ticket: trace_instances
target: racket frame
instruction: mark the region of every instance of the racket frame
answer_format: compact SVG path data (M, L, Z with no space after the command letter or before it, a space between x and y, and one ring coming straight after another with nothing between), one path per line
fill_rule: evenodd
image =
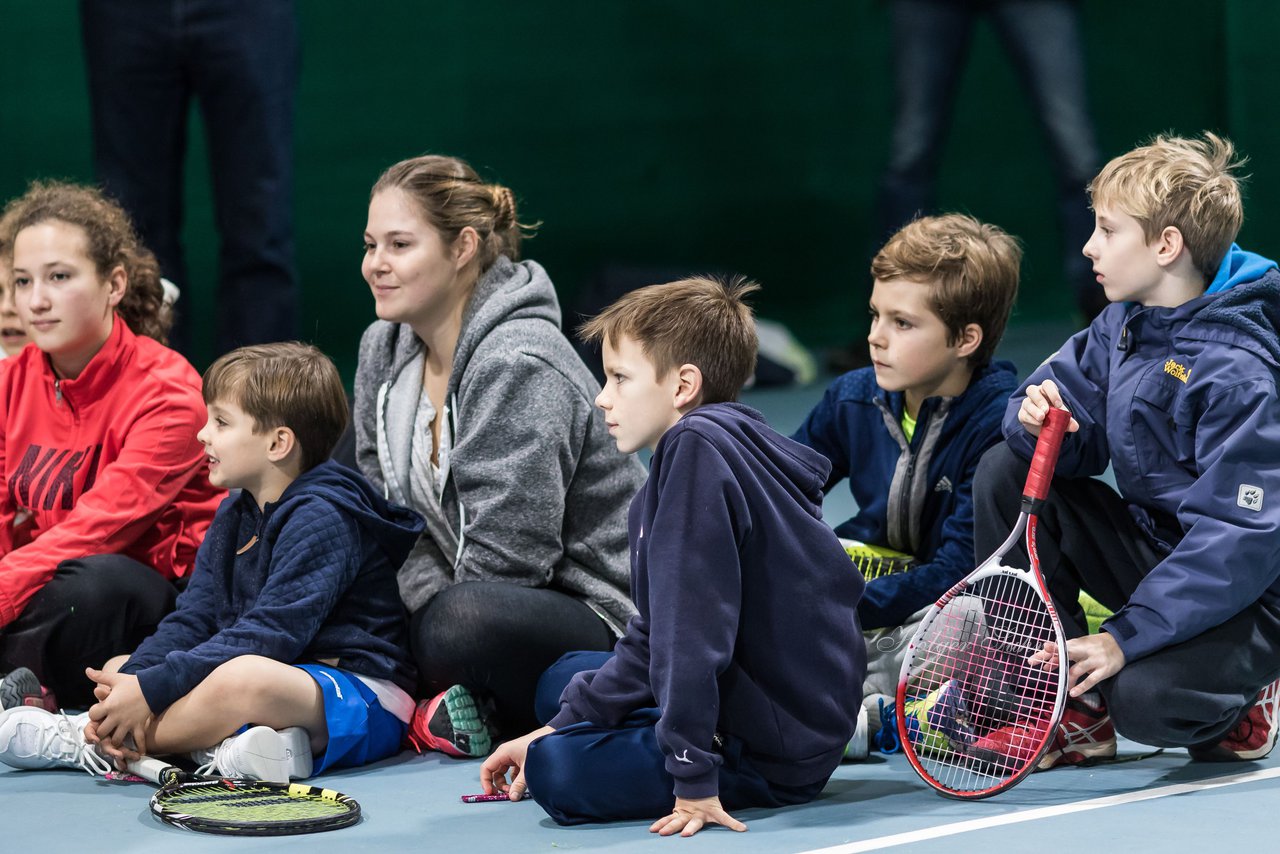
M1047 496L1060 448L1071 415L1065 410L1052 408L1047 415L1028 473L1019 516L1009 534L1000 546L972 572L955 584L929 609L908 646L900 674L896 698L896 724L904 755L921 779L941 794L963 800L979 800L1006 791L1019 783L1034 770L1052 742L1065 711L1069 677L1064 630L1042 574L1036 543L1037 514ZM1029 586L1046 608L1057 650L1056 663L1057 688L1054 701L1043 736L1035 751L1014 774L985 789L959 790L938 780L929 772L916 752L905 720L906 694L917 649L934 622L949 605L979 581L998 575L1015 579ZM1004 566L1000 561L1020 540L1024 540L1030 564L1027 570Z
M127 764L130 772L161 787L150 798L149 807L152 814L164 823L203 833L239 836L274 836L297 835L340 829L358 823L362 813L361 805L352 798L336 791L297 783L285 783L196 775L152 757L143 757ZM217 785L234 790L237 786L250 786L292 796L316 797L344 806L346 811L338 814L298 820L251 822L232 822L187 814L164 803L165 797L185 789Z

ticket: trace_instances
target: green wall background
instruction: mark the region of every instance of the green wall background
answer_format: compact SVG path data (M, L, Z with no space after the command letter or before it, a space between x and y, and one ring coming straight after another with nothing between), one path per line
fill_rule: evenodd
M890 105L886 11L877 0L440 0L436 2L300 0L304 68L297 119L297 236L304 295L304 336L326 349L350 378L360 332L374 314L359 268L367 190L381 170L399 158L428 151L460 155L519 194L521 217L545 223L525 251L547 267L566 302L603 263L743 271L765 283L757 310L786 323L810 346L844 343L863 331L862 299L875 185L887 152ZM1244 243L1280 255L1280 119L1271 60L1280 7L1270 0L1085 0L1082 5L1092 106L1105 159L1160 131L1225 131L1251 159ZM1071 301L1061 280L1049 156L1012 67L988 26L980 28L966 69L942 172L941 205L996 222L1023 238L1027 254L1015 324L1068 316ZM0 15L0 197L13 196L35 177L92 178L87 98L76 4L70 0L2 0ZM207 170L198 130L189 153L186 233L192 281L183 284L188 310L210 318L217 262ZM210 335L201 323L196 362L209 359Z

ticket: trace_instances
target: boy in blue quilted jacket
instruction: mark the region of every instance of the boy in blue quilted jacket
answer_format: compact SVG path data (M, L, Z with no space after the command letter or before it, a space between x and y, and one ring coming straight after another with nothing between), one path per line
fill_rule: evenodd
M85 716L70 719L28 706L0 714L0 761L22 769L71 765L105 771L104 755L121 763L140 754L189 753L210 772L284 782L340 765L361 765L397 752L414 706L409 694L416 680L407 652L406 620L396 584L396 571L421 533L422 521L412 512L388 504L361 475L327 460L348 419L346 398L335 366L315 347L293 343L246 347L219 358L203 377L208 420L198 437L207 450L211 483L240 492L225 499L199 551L193 573L172 614L131 655L112 658L100 671L89 669L98 701Z

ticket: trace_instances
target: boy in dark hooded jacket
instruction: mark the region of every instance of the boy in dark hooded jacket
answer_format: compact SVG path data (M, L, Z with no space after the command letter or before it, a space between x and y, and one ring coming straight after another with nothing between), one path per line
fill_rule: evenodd
M803 803L818 795L838 763L854 725L865 667L855 611L863 584L821 514L821 489L831 466L821 455L772 431L757 412L733 402L755 366L756 338L749 307L741 300L757 286L697 278L633 291L585 325L583 338L602 343L607 382L596 400L621 451L653 450L649 479L630 506L629 527L633 595L638 611L610 659L572 677L548 726L500 746L483 766L482 786L519 800L527 785L533 798L559 823L652 818L654 833L691 835L707 823L746 830L727 810Z
M978 555L994 551L1018 513L1019 489L1047 408L1066 408L1072 415L1048 502L1040 516L1039 555L1066 631L1071 686L1068 710L1041 768L1115 755L1115 730L1143 744L1186 747L1196 760L1255 760L1267 756L1276 741L1277 678L1280 674L1280 457L1280 278L1275 263L1233 245L1244 215L1231 142L1208 133L1200 140L1163 136L1111 161L1089 185L1097 226L1084 250L1111 305L1042 365L1009 404L1003 428L1007 441L984 457L976 481ZM1082 588L1115 613L1089 636L1076 596ZM1094 478L1111 465L1120 494Z

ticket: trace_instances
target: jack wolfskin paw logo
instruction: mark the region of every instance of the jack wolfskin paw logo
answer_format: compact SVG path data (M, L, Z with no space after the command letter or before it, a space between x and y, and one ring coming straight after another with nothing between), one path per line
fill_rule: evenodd
M1261 487L1242 483L1239 486L1237 501L1237 505L1242 508L1257 512L1261 511L1263 503L1264 491Z

